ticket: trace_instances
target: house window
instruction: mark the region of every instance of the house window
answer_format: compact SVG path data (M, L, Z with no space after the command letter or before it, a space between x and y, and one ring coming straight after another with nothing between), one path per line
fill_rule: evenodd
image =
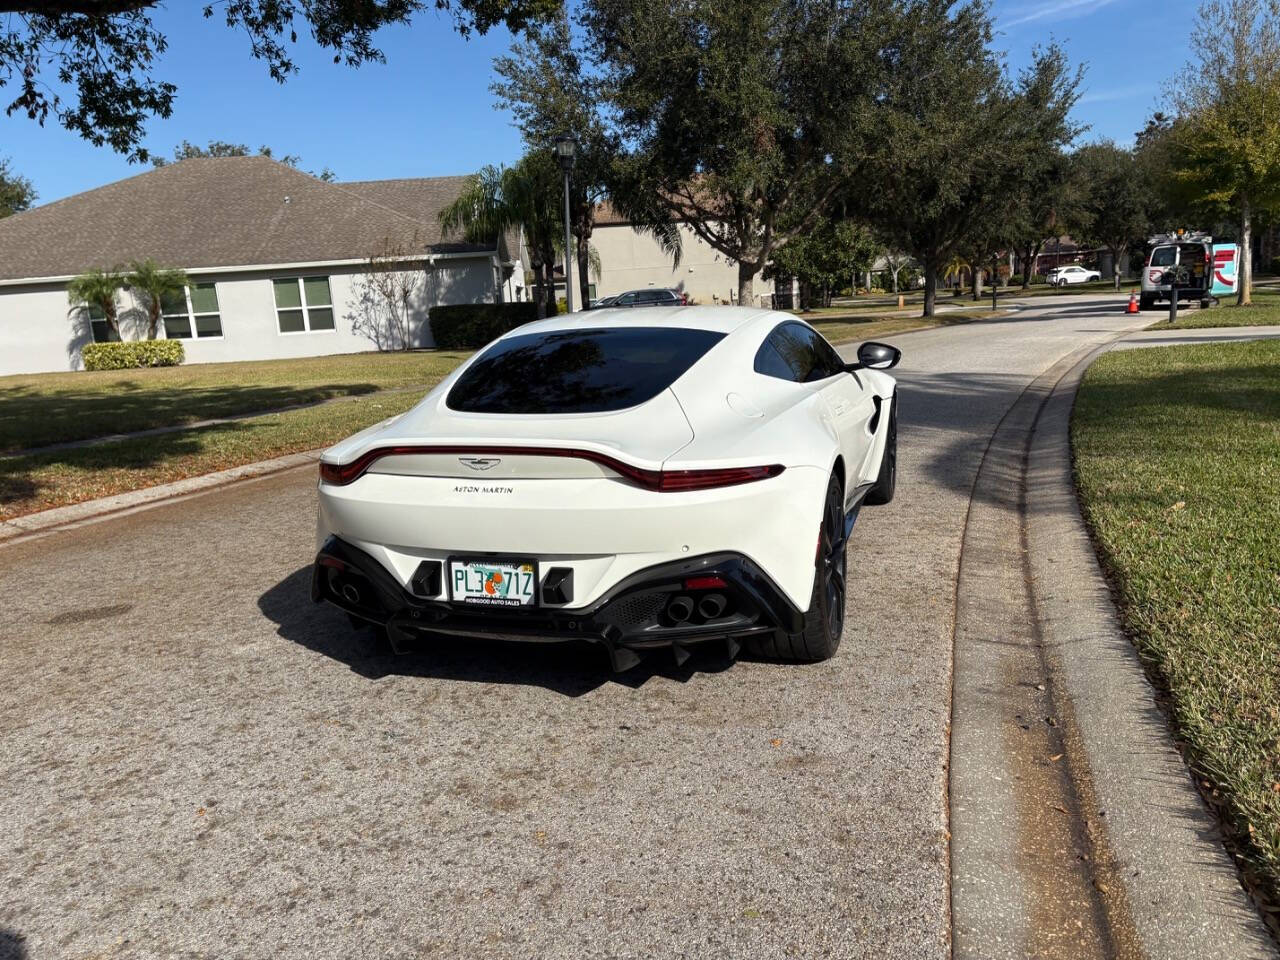
M110 327L104 312L99 306L90 305L85 308L90 325L94 343L116 342L120 340L118 332Z
M283 334L330 330L336 329L329 282L329 278L321 276L279 280L273 280L274 293L279 332Z
M163 298L161 308L166 337L170 339L190 339L194 335L199 338L222 337L219 306L214 283L205 283L190 286Z

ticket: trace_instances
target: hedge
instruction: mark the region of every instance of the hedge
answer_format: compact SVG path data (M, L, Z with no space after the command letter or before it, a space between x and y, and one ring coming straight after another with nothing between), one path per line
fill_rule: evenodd
M537 319L537 304L532 302L494 304L480 303L437 306L430 309L429 323L436 347L443 349L473 349L481 347L510 330Z
M128 341L87 344L81 351L85 369L89 371L114 370L148 367L175 366L181 364L186 358L181 340L162 339L158 340Z

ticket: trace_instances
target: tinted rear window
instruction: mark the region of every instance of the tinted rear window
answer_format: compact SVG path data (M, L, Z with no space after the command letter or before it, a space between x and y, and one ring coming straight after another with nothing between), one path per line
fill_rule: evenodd
M1149 265L1153 267L1167 267L1175 265L1176 253L1175 247L1170 246L1156 247L1152 252Z
M656 327L572 330L514 336L493 345L463 373L448 394L447 405L455 411L512 414L556 414L608 412L644 403L672 384L724 336L713 331Z

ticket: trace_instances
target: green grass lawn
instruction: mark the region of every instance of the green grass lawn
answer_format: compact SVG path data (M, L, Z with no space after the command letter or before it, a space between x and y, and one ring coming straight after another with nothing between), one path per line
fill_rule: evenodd
M1280 895L1280 341L1139 349L1106 354L1091 367L1078 394L1072 429L1078 484L1086 515L1120 596L1122 615L1143 657L1167 692L1168 705L1191 765L1220 809L1253 875L1274 898Z
M462 352L423 351L410 353L372 353L280 361L251 362L97 373L64 373L0 378L0 452L76 440L339 398L326 406L292 410L228 423L39 454L0 457L0 520L328 445L411 406L468 355ZM834 343L853 342L992 315L987 310L931 318L833 315L806 317Z
M1177 329L1280 324L1280 288L1255 288L1253 292L1253 303L1247 306L1237 306L1233 298L1224 300L1218 305L1205 310L1180 304L1178 320L1171 325L1167 320L1167 304L1161 305L1166 317L1153 324L1149 329Z
M467 353L426 351L406 353L367 353L273 361L208 364L138 370L61 373L0 377L0 452L248 413L255 413L344 396L359 395L390 388L428 388L460 362Z
M0 458L0 520L38 511L199 475L265 459L326 446L379 421L409 409L426 391L428 384L423 389L357 397L329 404L207 427L22 457Z

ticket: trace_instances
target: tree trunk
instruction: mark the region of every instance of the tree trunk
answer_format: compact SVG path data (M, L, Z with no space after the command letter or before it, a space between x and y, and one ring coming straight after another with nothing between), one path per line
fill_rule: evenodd
M544 263L546 307L546 316L556 316L559 312L557 300L555 296L554 269L555 263L554 259L547 259Z
M546 299L544 285L544 276L541 262L531 259L531 267L534 277L533 297L536 304L536 314L538 319L544 319L546 315Z
M158 300L153 299L149 305L149 315L148 338L150 340L156 339L159 324L160 306Z
M938 265L935 259L926 258L924 265L925 280L923 316L930 317L935 316L938 273Z
M590 248L588 235L577 237L577 263L580 301L578 309L587 309L590 304L589 252Z
M984 271L976 266L972 270L972 297L974 302L980 301L982 295Z
M1237 306L1249 305L1252 301L1251 293L1252 277L1252 234L1251 211L1250 203L1248 197L1242 197L1241 206L1240 266L1238 280L1239 287L1238 291Z
M1121 287L1120 258L1120 249L1114 248L1109 248L1113 258L1112 262L1114 286L1115 291L1119 291Z
M738 265L738 305L743 306L754 306L753 280L756 265L739 260Z

